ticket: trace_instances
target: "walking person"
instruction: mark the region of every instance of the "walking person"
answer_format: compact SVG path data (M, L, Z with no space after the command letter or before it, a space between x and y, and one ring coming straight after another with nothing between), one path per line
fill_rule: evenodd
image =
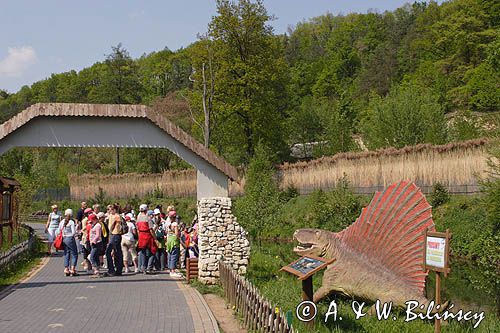
M90 223L88 219L89 215L94 211L90 208L86 208L84 211L84 216L81 222L81 239L80 243L82 246L82 252L84 260L83 259L82 265L88 272L92 272L92 265L89 259L91 248L90 243L89 234L91 227Z
M154 216L153 220L155 236L156 240L157 248L155 255L155 267L157 271L165 271L166 262L165 239L164 221L162 220L160 211L157 207L154 211Z
M70 209L66 209L64 219L60 222L59 227L59 232L62 232L63 237L64 257L64 265L65 267L64 272L66 276L77 276L76 265L77 265L78 255L75 238L76 230L76 224L72 217L74 212Z
M190 258L191 257L199 257L198 240L198 224L196 224L191 228L190 237L190 242L188 250Z
M108 226L110 233L109 242L106 251L106 257L108 273L107 275L112 276L121 276L123 267L123 255L121 247L122 235L121 222L121 218L119 214L119 206L113 205L111 209L110 213L108 217ZM114 257L111 255L114 251Z
M127 224L128 228L128 232L122 235L122 239L121 244L123 255L123 262L125 269L125 273L129 273L129 262L131 257L136 273L139 272L137 258L136 241L138 237L137 235L137 231L136 227L134 223L135 219L132 214L133 213L129 213L125 215L125 220Z
M101 226L101 237L102 243L99 250L99 259L100 267L103 267L105 262L105 254L107 247L109 236L109 230L106 223L105 222L105 213L100 211L97 215L98 222Z
M179 228L180 238L180 268L185 270L186 266L186 261L188 257L189 259L189 253L188 251L190 239L190 233L188 229L184 223L181 223Z
M136 215L135 212L132 207L130 203L127 203L124 208L123 211L123 212L125 215L130 214L135 218Z
M100 211L100 205L98 204L94 204L92 207L93 213L97 215Z
M59 211L58 210L58 206L56 205L51 206L52 212L49 214L45 229L45 233L47 233L48 237L48 244L47 242L48 250L49 257L52 253L52 246L55 239L56 233L57 230L62 219L62 217Z
M91 248L90 255L90 259L93 269L93 274L99 277L100 273L99 271L100 261L100 252L101 254L103 244L102 239L102 226L98 219L96 214L90 214L88 218L91 227L89 235L89 240Z
M136 224L138 232L138 239L137 248L139 252L139 271L145 274L152 274L152 271L155 257L153 256L156 252L155 237L153 230L154 227L150 216L148 216L147 211L148 205L142 204L139 208L139 213L137 217L137 222Z
M181 278L182 276L177 270L177 265L179 257L180 243L180 236L179 232L178 221L176 211L169 211L169 217L171 222L168 228L167 240L166 245L168 256L168 269L170 272L170 277L175 278Z
M83 253L83 249L81 244L81 240L82 234L81 235L82 225L82 221L85 216L85 211L88 207L87 208L87 204L85 201L81 202L81 207L79 208L77 212L75 224L76 228L75 238L76 240L78 254L82 254Z

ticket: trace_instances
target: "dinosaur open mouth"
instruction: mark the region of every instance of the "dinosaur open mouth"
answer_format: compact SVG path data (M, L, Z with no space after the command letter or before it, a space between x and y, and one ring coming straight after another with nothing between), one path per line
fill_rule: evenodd
M311 243L300 243L294 248L297 250L301 251L306 250L312 248L313 244Z

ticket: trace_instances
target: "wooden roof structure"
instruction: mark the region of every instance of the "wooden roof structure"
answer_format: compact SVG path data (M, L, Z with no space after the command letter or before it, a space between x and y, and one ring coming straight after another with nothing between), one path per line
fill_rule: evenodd
M95 117L118 118L144 118L150 121L177 141L214 167L226 175L230 180L238 180L238 174L236 168L214 153L173 123L163 115L149 107L142 105L97 104L57 103L39 103L31 106L16 115L7 121L0 125L0 141L33 119L40 117Z

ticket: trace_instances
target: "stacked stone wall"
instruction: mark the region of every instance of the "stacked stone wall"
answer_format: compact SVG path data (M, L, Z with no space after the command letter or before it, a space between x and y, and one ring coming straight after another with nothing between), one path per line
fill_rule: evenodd
M207 198L201 199L198 203L199 239L199 248L200 252L199 263L199 280L204 283L209 284L216 283L219 277L218 263L221 259L232 266L239 274L246 274L250 252L250 246L247 236L247 232L237 223L237 219L232 213L232 203L230 198L224 197L218 197L214 198Z

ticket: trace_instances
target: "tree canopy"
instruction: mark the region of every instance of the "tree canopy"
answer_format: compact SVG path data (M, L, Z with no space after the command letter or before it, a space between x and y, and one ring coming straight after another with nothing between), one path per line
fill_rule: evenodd
M353 137L361 139L368 148L397 147L421 143L440 143L483 136L498 124L475 123L481 114L498 112L500 102L499 41L499 6L496 1L454 0L438 4L433 1L408 4L393 11L339 15L327 14L297 23L285 34L276 34L272 27L273 17L262 0L217 0L217 12L197 42L173 52L167 48L132 59L123 44L115 45L102 61L82 70L55 74L12 93L0 89L0 120L5 121L16 113L37 102L138 103L157 106L190 134L235 165L247 165L253 156L258 142L270 149L279 162L294 161L289 149L293 144L315 142L314 157L360 149ZM108 150L70 149L48 154L42 149L25 149L19 152L10 152L1 158L0 171L6 174L38 172L26 166L40 154L45 154L58 172L114 171ZM154 172L186 165L167 152L155 151L152 157L128 148L122 153L123 171Z

